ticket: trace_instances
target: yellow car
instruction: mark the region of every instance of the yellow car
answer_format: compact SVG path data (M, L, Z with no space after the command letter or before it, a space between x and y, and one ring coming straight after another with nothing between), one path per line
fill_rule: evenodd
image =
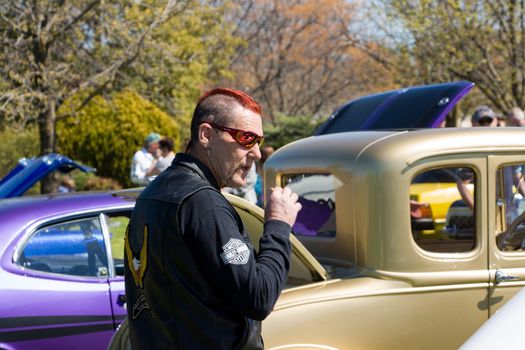
M458 223L451 222L449 212L453 204L463 200L456 181L453 175L457 171L461 176L469 178L469 183L464 186L472 193L474 192L474 174L462 168L454 168L452 169L439 169L427 171L414 177L411 182L410 189L410 198L414 203L418 203L419 215L413 215L412 224L413 229L422 231L425 234L430 234L448 228L450 229ZM455 208L460 207L457 203ZM458 213L457 209L452 210ZM452 221L457 220L453 217ZM447 222L447 215L449 219Z

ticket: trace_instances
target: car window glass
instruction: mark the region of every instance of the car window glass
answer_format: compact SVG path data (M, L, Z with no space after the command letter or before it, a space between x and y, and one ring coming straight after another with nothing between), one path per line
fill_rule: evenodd
M107 217L109 228L111 248L112 256L115 268L116 275L120 276L124 276L124 240L125 232L129 222L130 218L130 213L124 213L117 215L110 215Z
M298 236L309 236L329 238L335 237L336 233L336 214L335 207L336 203L335 192L335 177L330 174L301 174L287 175L283 177L283 183L299 196L298 200L302 207L298 214L296 221L293 227L293 232Z
M525 191L524 173L525 169L525 165L508 165L500 167L497 172L496 195L496 211L497 215L496 220L496 240L498 248L503 251L521 251L525 250L525 201L524 197Z
M413 239L422 249L432 252L448 253L453 252L465 252L474 249L476 236L474 209L475 199L476 177L473 169L466 167L450 167L430 170L420 173L413 178L410 187L410 215Z
M24 246L16 264L28 269L67 275L100 277L108 275L108 261L101 228L98 218L86 218L52 225L41 228L32 234Z

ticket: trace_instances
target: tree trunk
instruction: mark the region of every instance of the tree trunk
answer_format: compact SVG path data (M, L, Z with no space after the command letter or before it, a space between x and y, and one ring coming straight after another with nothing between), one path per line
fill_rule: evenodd
M43 155L55 152L55 147L56 143L55 141L56 137L55 120L56 122L55 106L54 102L50 102L47 108L39 114L38 123L40 140L41 150L41 155ZM57 192L58 182L55 176L51 173L49 174L41 180L41 194Z

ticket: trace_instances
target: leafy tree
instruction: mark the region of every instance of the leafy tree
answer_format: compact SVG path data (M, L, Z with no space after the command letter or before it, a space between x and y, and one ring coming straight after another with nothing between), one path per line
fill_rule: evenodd
M229 1L216 1L212 2L190 1L182 13L160 25L158 29L151 34L151 40L145 43L143 51L133 64L121 72L122 80L121 86L131 86L143 96L176 118L181 127L181 139L189 138L189 124L196 100L204 88L223 78L231 78L233 74L230 69L231 58L235 52L235 48L240 44L241 40L233 36L233 24L227 20L226 15L231 9ZM138 22L144 22L141 18L146 15L142 9L136 8L132 14L133 18L139 18Z
M135 151L142 147L145 135L153 131L165 136L173 137L176 141L176 148L180 148L179 131L179 126L172 118L150 102L133 91L126 90L112 95L108 99L98 96L92 99L75 117L61 120L57 122L58 144L58 150L72 158L83 162L97 169L97 175L114 178L125 186L132 186L129 176L132 156Z
M18 163L19 158L29 158L38 154L39 149L38 130L33 126L29 126L26 128L21 130L11 127L7 127L0 131L0 138L2 141L0 145L0 179Z
M208 75L212 78L227 74L227 65L231 36L227 35L227 26L222 19L222 0L208 3L197 0L173 0L111 1L93 0L49 1L37 0L33 1L1 1L0 7L0 124L18 123L24 125L34 120L38 124L41 154L55 151L56 139L55 125L56 121L70 116L81 109L95 96L132 86L178 117L184 117L188 109L188 99L195 99L201 86L209 83ZM68 113L59 113L60 106L66 101L71 101L71 96L83 96L83 99L73 99L78 105L65 109ZM50 180L43 184L43 192L52 192L54 185Z
M290 116L301 115L321 115L328 116L336 106L356 96L375 91L384 90L391 86L389 74L383 67L361 51L350 45L347 37L348 27L354 20L356 13L356 3L342 0L304 1L289 1L247 0L240 1L236 14L232 17L237 19L236 34L245 40L246 44L238 49L231 68L237 73L235 81L236 85L242 87L262 103L267 117L271 120L280 113Z
M272 146L276 149L281 147L291 142L307 137L312 136L316 128L319 126L320 122L310 116L288 116L280 114L275 117L275 123L265 123L264 127L265 135L265 144Z
M486 101L498 110L505 111L515 106L525 107L525 2L490 0L481 1L473 0L451 1L429 0L379 0L373 9L374 13L385 12L386 16L376 16L378 27L382 28L380 35L375 35L372 40L381 40L384 44L369 52L395 71L397 77L413 82L426 83L460 79L473 81Z

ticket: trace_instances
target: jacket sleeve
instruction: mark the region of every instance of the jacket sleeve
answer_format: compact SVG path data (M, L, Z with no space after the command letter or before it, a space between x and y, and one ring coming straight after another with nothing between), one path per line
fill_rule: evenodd
M181 233L184 240L200 263L214 287L244 316L257 320L263 320L271 312L276 301L284 287L289 269L291 248L289 237L291 229L287 223L277 220L269 221L264 224L264 232L259 242L259 251L257 255L244 229L243 223L233 208L221 194L213 190L207 189L198 192L190 197L181 207L179 215Z

